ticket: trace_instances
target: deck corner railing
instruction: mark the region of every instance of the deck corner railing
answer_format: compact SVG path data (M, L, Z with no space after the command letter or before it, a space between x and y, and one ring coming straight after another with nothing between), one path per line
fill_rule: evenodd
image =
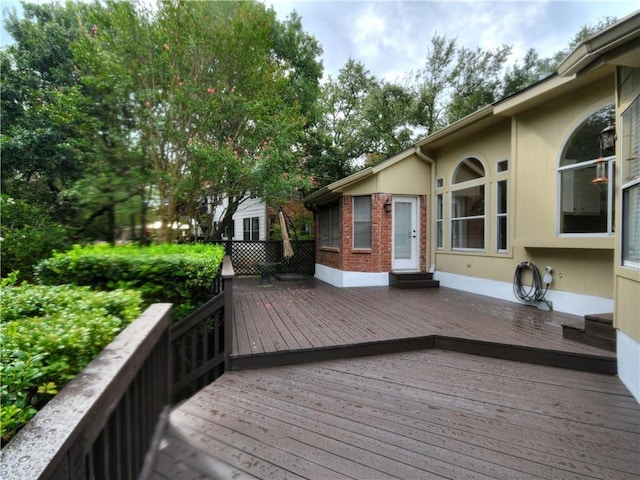
M172 360L172 402L175 403L188 397L216 379L228 369L232 343L233 301L232 297L234 272L230 257L225 255L221 271L222 291L171 328Z
M224 258L219 279L214 280L216 295L199 309L174 327L170 326L171 304L154 304L124 330L91 362L52 399L0 452L0 479L74 479L109 480L145 478L153 463L154 451L171 403L187 396L222 374L228 366L232 343L233 307L232 289L234 273L229 256ZM181 367L180 362L186 362L186 367Z
M153 304L142 315L120 333L109 345L54 397L0 452L0 478L5 479L137 479L142 469L159 419L170 400L170 383L167 375L161 372L169 372L169 329L171 304Z

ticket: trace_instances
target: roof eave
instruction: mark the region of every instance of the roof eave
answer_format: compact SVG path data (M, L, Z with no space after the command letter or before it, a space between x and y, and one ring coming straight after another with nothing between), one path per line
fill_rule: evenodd
M574 75L582 71L600 57L605 54L640 37L640 13L637 12L626 17L607 28L599 32L588 38L575 48L559 65L557 71L560 76L569 76Z

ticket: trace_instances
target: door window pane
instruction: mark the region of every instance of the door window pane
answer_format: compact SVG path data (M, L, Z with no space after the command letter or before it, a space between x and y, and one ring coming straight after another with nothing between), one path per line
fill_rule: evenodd
M411 259L412 251L411 252L412 226L412 204L408 202L395 201L394 204L394 259Z

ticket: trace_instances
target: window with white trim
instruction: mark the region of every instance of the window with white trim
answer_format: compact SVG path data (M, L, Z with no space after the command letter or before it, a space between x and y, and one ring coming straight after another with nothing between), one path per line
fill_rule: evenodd
M451 204L451 248L456 249L485 249L485 215L486 191L485 187L486 175L484 166L480 160L471 156L461 161L456 168L452 179Z
M438 194L436 197L436 248L440 249L444 248L444 234L443 230L444 226L443 207L443 194Z
M496 164L496 172L499 173L503 173L508 171L509 165L509 163L507 159L499 161Z
M353 247L357 249L359 248L370 249L372 242L372 232L371 228L372 224L371 207L371 196L355 196L353 199Z
M248 218L243 218L243 239L246 241L259 241L259 217L252 217Z
M614 150L602 144L602 131L613 124L616 112L612 104L601 108L593 113L574 130L565 147L559 162L560 207L559 230L560 234L613 234L615 176L615 159Z
M320 209L320 247L339 248L339 203L335 203L330 205L324 206Z
M497 188L496 197L496 226L497 230L496 235L496 247L498 252L503 252L507 250L508 244L507 240L508 236L508 180L501 180L496 183Z
M622 133L620 137L622 161L621 171L622 175L622 213L621 236L621 261L623 266L632 268L640 269L640 98L638 96L622 115L621 120Z

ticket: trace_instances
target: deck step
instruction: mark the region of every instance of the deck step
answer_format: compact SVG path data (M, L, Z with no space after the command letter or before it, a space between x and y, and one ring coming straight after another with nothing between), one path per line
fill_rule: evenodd
M592 314L584 316L584 326L580 327L573 325L562 325L563 331L563 338L581 343L614 352L616 351L616 330L613 326L613 313L606 313L604 314Z
M433 273L429 272L389 272L389 286L397 288L439 288L439 281L433 279Z

